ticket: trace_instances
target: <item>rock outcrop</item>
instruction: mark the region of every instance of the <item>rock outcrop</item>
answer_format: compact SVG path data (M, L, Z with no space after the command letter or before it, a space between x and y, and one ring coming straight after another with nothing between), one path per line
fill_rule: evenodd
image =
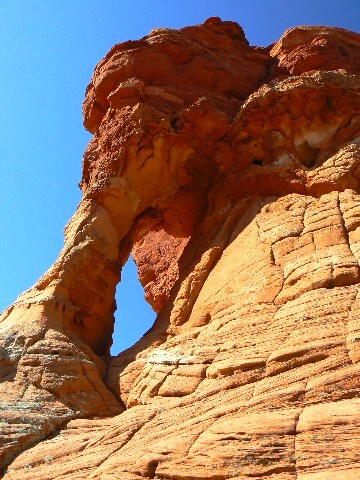
M83 156L82 201L65 230L65 245L54 265L0 317L1 347L1 457L5 479L122 479L158 478L183 480L222 479L316 480L360 478L360 300L360 103L359 98L360 36L343 29L323 27L292 27L270 48L250 47L239 25L212 17L202 25L175 30L159 28L140 40L116 45L96 67L83 104L84 126L94 134ZM114 296L121 269L132 250L146 297L158 315L153 327L130 349L110 358L115 308Z

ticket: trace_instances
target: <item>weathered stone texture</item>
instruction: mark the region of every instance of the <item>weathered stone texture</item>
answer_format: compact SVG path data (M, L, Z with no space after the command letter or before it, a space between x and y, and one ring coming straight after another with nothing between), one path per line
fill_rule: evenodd
M178 30L156 29L143 39L116 45L96 67L84 101L84 124L94 135L83 156L82 201L65 230L65 245L53 267L1 315L1 450L5 479L59 479L138 480L148 478L187 480L260 479L267 480L318 480L360 478L360 325L359 321L360 247L360 103L359 98L360 36L347 30L323 27L290 28L270 49L250 47L239 25L212 17L202 25ZM153 327L132 347L116 357L109 356L113 327L114 295L122 267L132 250L146 297L158 315Z

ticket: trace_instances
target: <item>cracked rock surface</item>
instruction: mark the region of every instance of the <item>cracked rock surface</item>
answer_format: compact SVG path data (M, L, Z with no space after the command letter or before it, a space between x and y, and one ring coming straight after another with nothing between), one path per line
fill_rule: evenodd
M96 67L83 103L84 125L94 135L83 156L82 201L65 229L65 244L54 265L0 316L0 366L1 384L0 459L4 479L139 480L149 478L184 480L262 479L267 480L340 480L360 477L360 110L359 87L360 59L360 34L331 27L296 27L285 32L279 41L267 48L250 47L239 25L211 17L202 25L175 30L158 28L142 39L115 45ZM158 315L153 326L133 347L110 358L115 309L114 292L130 252L135 260L145 296Z

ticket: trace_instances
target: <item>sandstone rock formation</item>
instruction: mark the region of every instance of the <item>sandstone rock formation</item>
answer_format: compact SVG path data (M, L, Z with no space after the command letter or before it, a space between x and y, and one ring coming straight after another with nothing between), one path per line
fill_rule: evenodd
M156 29L143 39L116 45L96 67L84 101L84 124L94 135L83 156L82 201L65 230L65 245L53 267L1 315L1 456L5 479L122 479L160 478L182 480L221 479L318 480L360 478L360 289L360 104L359 100L360 36L347 30L323 27L302 27L290 29L270 48L250 47L239 25L212 17L202 25L175 30ZM153 327L132 347L116 357L109 356L114 320L114 295L122 267L132 250L146 297L158 314Z

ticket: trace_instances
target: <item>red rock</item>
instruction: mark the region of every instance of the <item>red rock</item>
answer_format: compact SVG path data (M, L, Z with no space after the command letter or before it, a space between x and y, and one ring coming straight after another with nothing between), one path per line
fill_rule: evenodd
M149 35L138 41L133 41L115 45L105 57L96 67L90 84L87 89L83 110L85 128L94 133L98 128L109 107L119 108L123 105L135 105L140 100L165 112L172 113L182 110L205 94L211 97L218 107L227 111L236 112L240 102L253 92L267 73L266 67L269 62L269 57L258 53L248 45L243 30L235 22L222 22L215 19L210 19L203 25L175 30L161 28L153 30Z
M359 74L360 68L359 38L358 34L345 29L329 27L303 26L291 28L285 32L277 43L273 47L270 52L271 56L281 70L292 75L300 75L314 70L329 71L341 71L353 74Z
M84 101L85 126L95 134L84 154L81 203L65 230L65 246L54 265L1 316L2 347L1 359L3 411L1 457L6 469L3 479L112 479L171 478L179 480L244 478L314 480L358 478L360 467L357 444L360 432L359 350L360 210L359 204L360 158L360 110L357 78L359 34L327 27L301 27L287 31L271 49L250 48L239 25L214 17L199 26L175 30L159 29L138 41L116 45L96 68ZM108 357L112 338L115 287L131 250L148 300L159 314L151 330L133 346L116 357Z

